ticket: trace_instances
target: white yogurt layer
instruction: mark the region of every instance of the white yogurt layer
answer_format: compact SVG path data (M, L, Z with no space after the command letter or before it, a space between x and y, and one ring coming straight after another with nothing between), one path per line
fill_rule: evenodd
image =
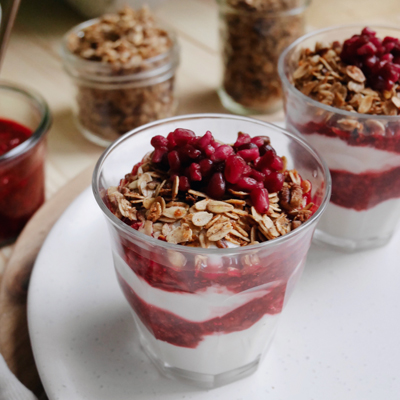
M330 137L315 133L315 134L302 135L322 156L331 170L343 170L357 174L367 172L381 172L389 170L395 167L400 167L400 154L365 146L350 146L344 141L338 138Z
M330 203L319 221L317 228L333 236L359 241L366 240L376 237L379 238L389 237L395 229L400 219L400 199L390 199L379 204L371 209L360 211L349 209Z
M225 334L205 335L196 348L179 347L157 339L153 335L133 313L137 324L148 345L150 352L164 363L170 366L204 374L218 374L230 371L248 364L254 361L263 354L272 339L279 316L267 314L249 328L241 331ZM152 287L144 280L136 275L119 255L113 253L115 266L118 272L139 297L147 303L171 312L190 321L197 322L206 321L215 317L224 315L254 299L265 295L269 290L271 283L239 293L234 293L222 287L210 287L205 290L194 293L186 293L168 292ZM304 260L300 260L298 267L300 268Z

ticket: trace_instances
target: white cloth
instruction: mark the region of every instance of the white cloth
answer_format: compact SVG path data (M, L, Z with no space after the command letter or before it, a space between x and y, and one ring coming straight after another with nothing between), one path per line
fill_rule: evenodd
M0 354L0 400L37 400L34 394L21 384L18 380L12 373L9 369L2 356Z

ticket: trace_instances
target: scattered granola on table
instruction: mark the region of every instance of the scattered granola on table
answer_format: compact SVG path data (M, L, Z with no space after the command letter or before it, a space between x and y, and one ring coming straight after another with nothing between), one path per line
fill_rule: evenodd
M147 155L120 182L119 187L109 187L104 199L111 212L125 223L146 235L175 244L206 248L213 246L220 248L251 245L270 240L286 234L295 229L310 218L317 207L311 202L311 182L303 179L296 170L287 170L285 157L278 157L267 136L250 137L247 133L239 132L237 141L232 145L218 143L209 131L202 137L198 137L190 130L178 128L166 137L158 135L150 140L155 150Z
M303 34L304 28L304 15L305 1L299 0L219 0L220 7L222 54L224 67L223 90L233 101L244 107L254 111L263 112L276 108L281 104L282 92L278 71L278 59L282 51L291 43ZM299 7L300 12L289 14L289 11Z
M173 115L176 105L174 97L174 76L178 61L178 51L176 42L172 34L159 26L147 7L137 10L126 7L116 14L106 14L90 25L81 24L66 35L64 60L66 69L75 81L77 86L77 120L84 133L100 137L104 142L111 142L128 131L146 123Z

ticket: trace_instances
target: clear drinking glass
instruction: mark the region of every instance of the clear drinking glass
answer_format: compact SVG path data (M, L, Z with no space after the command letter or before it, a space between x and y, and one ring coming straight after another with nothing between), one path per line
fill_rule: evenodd
M44 140L51 123L50 111L44 99L36 93L13 84L2 82L0 86L0 119L14 122L33 132L29 138L0 157L0 246L12 242L16 238L27 222L44 201L44 166L46 146Z
M282 106L282 90L278 72L278 60L282 51L297 38L304 34L304 18L306 10L310 4L310 0L266 0L255 2L247 0L218 0L220 28L220 45L222 54L223 72L222 85L218 92L222 103L226 109L238 114L256 114L272 112Z
M116 272L121 288L131 307L144 351L164 374L180 378L203 387L215 387L244 377L256 370L273 337L278 319L302 271L316 224L324 210L330 194L330 177L326 166L316 153L302 140L276 126L247 118L218 114L199 114L172 118L152 123L130 132L107 149L98 162L93 177L93 193L107 220ZM216 138L227 143L234 142L239 130L254 135L268 135L278 154L287 156L289 169L295 166L304 179L309 179L313 188L313 200L319 207L311 219L287 235L271 241L252 246L235 248L194 248L172 244L143 235L122 222L111 213L103 201L106 189L117 183L151 148L149 139L155 135L165 135L179 127L190 129L199 135L210 129Z
M86 60L72 53L68 48L68 37L73 33L80 34L84 29L97 22L97 18L78 25L68 32L64 37L61 51L65 70L74 82L76 89L76 101L74 107L74 113L76 124L83 135L89 140L101 146L107 146L122 135L130 130L155 120L166 118L174 115L177 105L177 101L175 97L175 75L179 62L179 47L175 35L171 30L163 28L173 42L171 48L166 52L142 61L139 65L116 69L114 65L96 61Z
M300 49L305 48L314 48L316 42L329 43L336 41L342 42L355 34L359 34L364 26L354 25L329 28L303 36L284 51L279 62L279 70L284 89L286 116L286 125L288 130L304 137L321 155L327 163L331 173L333 186L331 199L326 211L318 225L315 236L316 240L338 248L350 251L372 248L386 244L391 238L400 218L400 116L373 115L350 112L320 103L306 96L293 86L291 78L296 67ZM391 36L400 38L400 29L371 26L379 37Z

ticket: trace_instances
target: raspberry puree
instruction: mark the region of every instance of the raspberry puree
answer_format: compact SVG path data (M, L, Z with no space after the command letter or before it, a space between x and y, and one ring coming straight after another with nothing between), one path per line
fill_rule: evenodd
M31 216L40 206L44 201L44 172L43 168L44 148L44 142L40 143L22 154L0 162L0 244L13 240L17 236ZM25 141L34 133L28 128L16 122L4 119L0 119L0 156L5 154Z
M357 174L344 170L330 169L332 180L332 191L331 202L342 207L359 211L367 210L387 200L395 198L400 198L400 166L383 171L369 171ZM366 135L350 133L328 125L311 121L304 125L294 125L301 134L307 135L317 134L329 137L338 138L346 142L349 146L362 147L371 147L376 149L394 153L400 153L400 126L390 126L386 127L386 136L370 133Z
M180 317L173 313L149 304L139 297L136 294L121 276L117 273L118 280L124 293L130 304L144 325L152 332L156 339L164 341L177 346L191 348L196 348L205 335L220 334L226 334L247 329L257 322L266 314L274 315L280 313L282 309L286 288L286 284L279 283L268 293L262 297L251 301L223 316L200 322L192 322Z

